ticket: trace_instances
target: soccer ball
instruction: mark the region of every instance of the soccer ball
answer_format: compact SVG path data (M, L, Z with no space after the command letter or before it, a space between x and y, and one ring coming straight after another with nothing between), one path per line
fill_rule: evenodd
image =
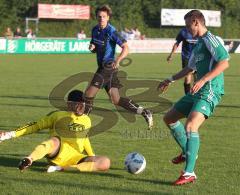
M144 171L144 170L146 166L146 161L144 157L144 156L139 153L135 152L131 152L133 153L130 153L126 156L125 161L125 168L129 173L134 174L138 174Z

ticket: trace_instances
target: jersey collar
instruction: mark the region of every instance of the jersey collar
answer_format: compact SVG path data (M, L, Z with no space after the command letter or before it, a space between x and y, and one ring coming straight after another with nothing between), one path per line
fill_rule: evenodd
M107 23L107 25L103 30L98 24L97 26L99 31L102 31L108 28L109 27L109 23Z

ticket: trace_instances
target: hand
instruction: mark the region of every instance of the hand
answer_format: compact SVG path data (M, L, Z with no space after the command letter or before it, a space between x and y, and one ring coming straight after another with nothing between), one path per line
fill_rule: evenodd
M112 68L114 69L118 69L119 68L119 64L118 60L114 61L112 64Z
M92 52L94 52L96 47L95 46L94 44L90 44L89 46L89 50Z
M172 60L172 56L170 54L167 58L167 62L173 61Z
M190 93L193 94L197 93L204 85L206 82L204 79L202 79L198 80L198 81L194 83L193 87L190 89Z
M163 94L166 90L167 90L169 85L171 82L169 79L165 79L164 81L160 82L160 83L157 89L162 91Z
M15 131L11 131L7 132L5 131L1 131L0 134L0 142L5 140L10 139L14 137L15 137Z

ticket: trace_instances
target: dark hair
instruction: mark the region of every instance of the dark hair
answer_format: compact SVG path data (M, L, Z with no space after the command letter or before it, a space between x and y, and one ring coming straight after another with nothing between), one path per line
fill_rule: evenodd
M205 25L205 20L204 16L201 11L197 10L192 10L188 12L184 17L185 21L187 18L191 18L192 20L196 20L196 19L200 21L201 24Z
M67 101L68 99L68 101L79 102L84 102L84 95L82 91L78 90L75 90L71 91L68 95Z
M113 16L112 15L112 10L111 9L108 5L105 5L97 7L96 11L95 12L96 18L98 13L98 12L103 11L101 12L106 12L109 17Z

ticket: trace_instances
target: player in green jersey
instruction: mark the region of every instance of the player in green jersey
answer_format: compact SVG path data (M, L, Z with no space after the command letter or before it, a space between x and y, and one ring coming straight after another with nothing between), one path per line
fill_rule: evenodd
M175 164L178 164L186 161L186 165L184 170L179 177L174 183L176 185L180 185L192 182L197 178L194 172L195 165L198 154L200 140L198 130L205 120L212 114L215 107L219 103L224 92L224 80L223 71L228 68L229 64L228 61L229 55L220 38L215 36L208 31L205 25L205 19L202 13L198 10L192 10L186 14L184 18L185 20L186 26L189 31L194 37L199 38L192 52L188 65L176 74L160 83L158 88L164 92L170 84L176 80L182 78L192 71L197 71L197 79L190 92L179 100L164 116L164 121L170 129L172 134L176 141L182 149L182 153L171 161ZM187 118L185 126L178 120L185 117Z

